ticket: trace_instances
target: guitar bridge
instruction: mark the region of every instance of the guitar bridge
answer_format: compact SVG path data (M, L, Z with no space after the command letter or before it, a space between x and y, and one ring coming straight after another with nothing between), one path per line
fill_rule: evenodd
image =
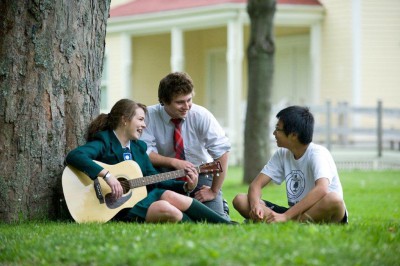
M99 200L100 204L104 204L104 199L101 188L100 181L99 183L98 179L97 177L94 181L94 189L96 193L96 196Z

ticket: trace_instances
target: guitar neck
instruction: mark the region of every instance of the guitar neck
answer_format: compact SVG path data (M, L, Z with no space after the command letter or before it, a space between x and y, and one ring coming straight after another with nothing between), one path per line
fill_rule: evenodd
M184 177L186 174L185 170L177 170L175 171L169 172L143 177L133 179L129 180L128 181L131 189L148 185L156 183L163 181ZM197 168L196 166L196 170L199 171Z

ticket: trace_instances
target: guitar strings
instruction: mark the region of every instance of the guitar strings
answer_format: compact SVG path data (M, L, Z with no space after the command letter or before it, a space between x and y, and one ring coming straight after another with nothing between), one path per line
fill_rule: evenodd
M152 184L153 183L156 181L158 181L158 179L160 176L165 175L169 178L173 179L174 178L181 177L186 172L183 170L178 170L171 172L162 174L158 174L149 176L147 176L148 180L150 180ZM124 179L120 180L118 180L123 188L125 193L131 189L131 186L129 181ZM133 186L135 187L137 186L138 187L142 185L147 185L144 183L138 183L136 179L132 179L131 182L133 182ZM215 170L211 169L211 173L215 172L213 171ZM163 179L159 180L159 181L163 181L161 180Z
M119 181L124 190L124 191L128 191L130 188L129 182L126 180L121 180Z

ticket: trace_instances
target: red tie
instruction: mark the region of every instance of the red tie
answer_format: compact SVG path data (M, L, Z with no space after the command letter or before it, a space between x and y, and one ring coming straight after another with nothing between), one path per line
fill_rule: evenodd
M174 149L176 153L175 156L175 158L183 160L185 160L184 148L183 139L181 133L181 123L182 119L178 119L171 119L171 123L172 121L175 125L174 134Z

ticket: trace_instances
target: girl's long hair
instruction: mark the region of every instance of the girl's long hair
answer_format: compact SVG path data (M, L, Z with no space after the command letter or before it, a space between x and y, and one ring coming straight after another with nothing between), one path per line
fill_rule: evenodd
M133 100L127 99L122 99L115 103L111 110L109 114L105 114L103 113L96 117L89 125L87 131L86 137L87 141L93 140L95 135L97 132L112 129L110 130L115 130L118 126L121 121L121 118L124 117L129 121L136 113L136 108L142 108L146 114L147 110L145 104L137 103Z

